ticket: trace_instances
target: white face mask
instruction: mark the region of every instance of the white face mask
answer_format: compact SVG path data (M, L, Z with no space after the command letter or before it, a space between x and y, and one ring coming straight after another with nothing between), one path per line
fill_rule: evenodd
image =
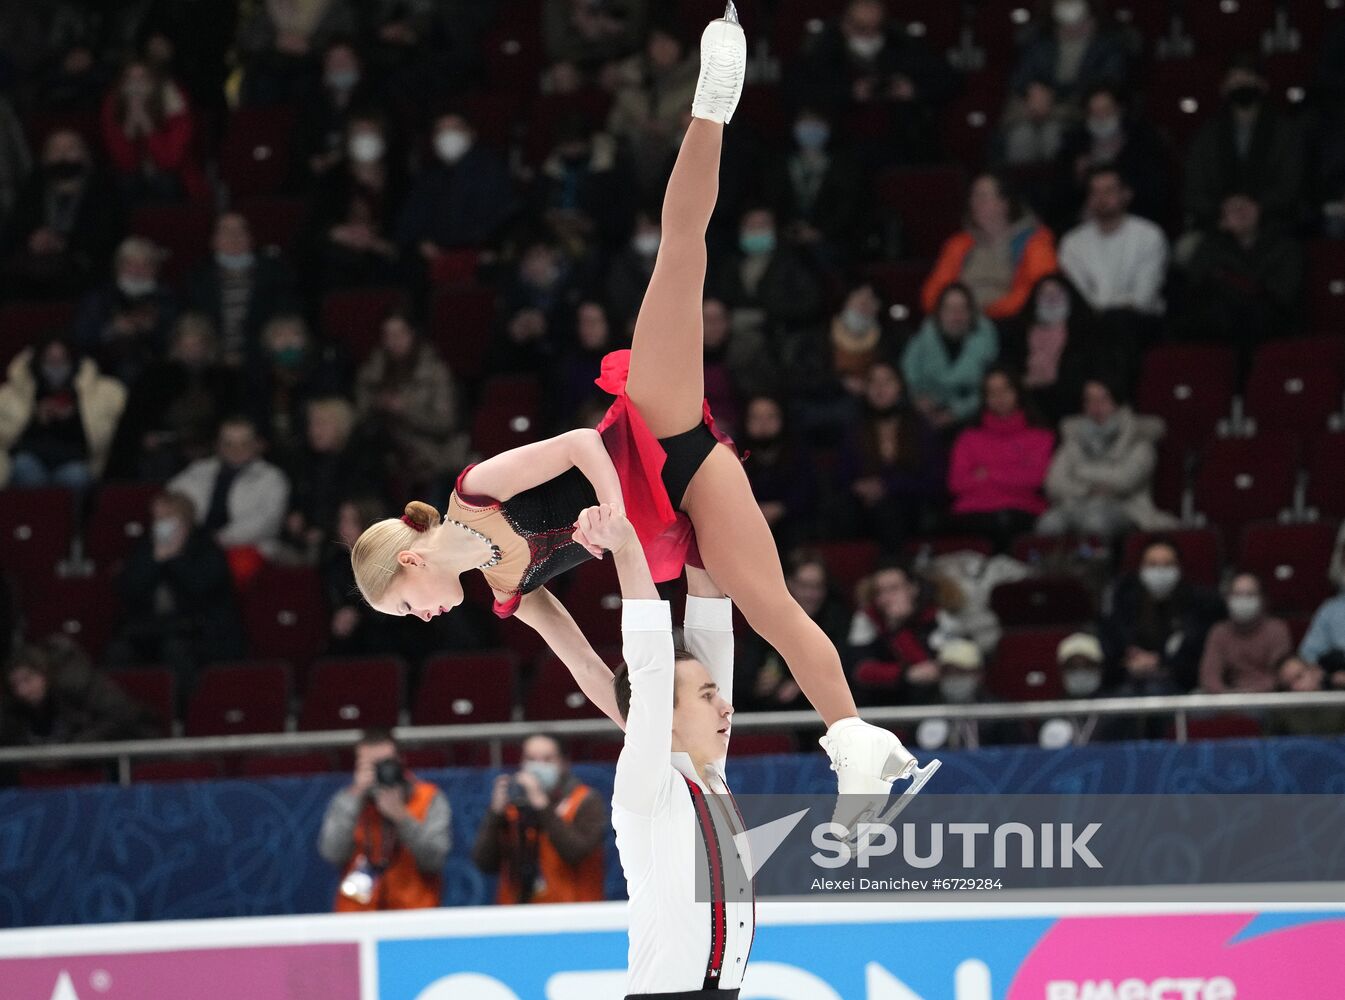
M128 276L118 276L117 285L123 294L131 298L138 298L151 294L157 287L157 282L152 278L148 278Z
M1071 697L1087 697L1092 695L1100 689L1102 678L1101 669L1070 669L1062 675L1063 688L1066 694Z
M1155 598L1159 600L1166 599L1176 588L1181 578L1180 568L1175 566L1149 566L1141 569L1139 574L1142 585Z
M383 138L379 135L371 133L361 133L351 137L348 146L348 152L352 160L358 163L372 163L378 161L384 154L385 146Z
M1086 124L1089 133L1097 140L1109 140L1120 132L1121 124L1120 119L1114 116L1103 118L1088 118Z
M941 678L939 684L941 697L948 703L968 703L972 701L978 687L979 679L976 675L971 673L963 674L959 673L947 675Z
M548 762L528 761L523 766L524 771L533 775L544 790L549 793L558 785L560 774L560 770L557 764Z
M1074 26L1080 24L1087 18L1089 9L1087 3L1082 0L1059 0L1054 6L1054 17L1057 23L1064 26Z
M1055 325L1063 322L1069 317L1070 305L1068 300L1059 301L1039 302L1036 309L1036 317L1039 322L1050 325Z
M661 244L661 234L656 231L646 231L636 235L633 240L633 246L637 253L646 257L652 257L656 255Z
M447 163L455 163L462 159L470 149L472 145L471 138L467 133L457 129L444 129L435 135L435 147L437 155Z
M1260 616L1262 609L1262 599L1257 595L1235 594L1228 597L1227 606L1230 619L1237 624L1247 624L1254 621Z
M881 34L876 36L849 37L848 46L851 52L860 59L872 59L884 48L885 40Z
M179 522L173 518L161 518L154 521L152 527L153 538L157 543L165 544L175 539L179 530Z

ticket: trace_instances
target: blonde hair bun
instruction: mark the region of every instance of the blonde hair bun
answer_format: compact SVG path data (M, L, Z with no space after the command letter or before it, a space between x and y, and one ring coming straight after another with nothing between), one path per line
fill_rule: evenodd
M408 519L417 532L422 532L439 524L442 519L436 508L422 501L411 501L405 506L404 517Z

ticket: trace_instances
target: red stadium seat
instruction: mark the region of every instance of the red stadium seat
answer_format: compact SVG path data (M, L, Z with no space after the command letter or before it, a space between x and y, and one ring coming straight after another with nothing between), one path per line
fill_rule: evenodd
M541 387L536 376L498 376L489 380L483 388L474 416L472 428L472 444L475 449L486 456L494 455L538 439L541 398Z
M178 284L208 257L214 220L210 207L193 203L147 203L136 208L130 218L129 232L147 238L168 251L168 257L163 261L161 272L167 282Z
M220 178L233 197L275 194L284 184L291 165L291 139L294 123L294 110L283 106L246 106L234 110L226 127L220 154Z
M522 11L525 5L514 2L515 13L504 12L498 21L499 26L486 38L481 50L484 54L490 90L517 93L523 95L536 92L546 59L540 35L540 16L534 12Z
M92 513L85 532L85 551L96 563L110 565L129 556L136 545L145 535L150 521L150 502L163 488L156 484L124 483L110 483L100 487L97 492Z
M64 301L37 301L13 301L0 305L0 365L6 370L13 358L25 348L33 345L48 333L69 332L75 313L75 304Z
M1306 465L1308 476L1307 503L1322 515L1334 517L1345 517L1345 432L1338 431L1318 436L1309 446Z
M1191 456L1187 447L1180 442L1170 441L1166 436L1158 445L1157 462L1151 487L1153 499L1157 507L1161 510L1176 514L1182 511L1183 498L1189 484L1188 466Z
M463 110L480 141L498 151L506 150L518 125L523 103L519 94L497 92L491 93L477 92L462 98Z
M255 247L274 247L283 251L291 249L302 227L309 207L302 198L279 196L256 196L237 200L232 209L247 218Z
M81 577L54 578L19 586L19 598L30 636L42 636L59 633L76 642L96 660L115 633L120 620L121 608L111 579L103 576Z
M44 579L53 575L57 564L68 555L74 531L74 502L70 491L58 488L29 490L9 489L0 491L0 566L11 572L24 575L25 583L33 579Z
M1001 584L991 591L990 607L1005 627L1065 625L1079 624L1091 620L1095 611L1092 595L1081 582L1070 576L1032 578Z
M780 103L778 87L761 84L748 84L744 88L734 120L750 126L751 132L761 140L772 144L780 142L789 134L790 118L786 108Z
M579 689L568 668L556 656L548 654L542 658L529 685L524 704L524 718L535 721L553 721L563 719L583 719L601 717L603 713L597 709Z
M1293 505L1298 452L1298 440L1288 435L1271 433L1249 438L1215 440L1208 446L1196 476L1195 489L1196 508L1230 537L1236 537L1237 532L1250 521L1276 518L1280 512Z
M747 731L732 734L730 742L730 753L735 756L743 756L781 754L790 754L796 752L797 748L793 735L786 732L772 732Z
M1345 334L1336 333L1278 338L1267 342L1257 349L1254 366L1295 365L1307 360L1337 370L1345 370Z
M1133 532L1126 536L1122 565L1123 572L1137 571L1144 550L1151 541L1162 539L1170 540L1177 548L1180 554L1184 578L1201 586L1214 587L1219 584L1222 572L1223 556L1221 536L1217 528L1199 528L1155 533Z
M978 170L985 161L992 132L992 126L999 116L1000 108L999 104L980 95L970 94L949 104L940 115L940 133L944 151L948 158L962 164L971 170ZM952 235L952 228L944 235Z
M1246 414L1255 419L1258 431L1281 431L1308 437L1326 430L1328 416L1342 411L1342 393L1345 388L1345 373L1314 354L1306 354L1296 361L1269 361L1259 356L1248 378L1246 389Z
M823 32L828 21L839 18L846 6L846 0L780 0L776 7L772 25L772 35L776 52L781 59L790 60L804 50L809 43Z
M852 598L857 584L865 577L872 573L878 562L878 545L871 540L825 542L815 547L825 561L830 578L836 590L845 595L848 601Z
M1345 329L1345 241L1318 239L1307 243L1308 261L1307 295L1310 329L1334 331Z
M20 771L18 777L20 786L24 788L42 788L75 787L102 784L108 782L109 772L101 767L84 767L42 768L25 768Z
M323 298L321 310L323 335L344 345L354 359L363 360L379 342L382 320L392 310L404 304L406 295L400 288L372 286L368 287L331 291Z
M1262 33L1271 27L1275 5L1274 0L1222 0L1222 2L1188 3L1183 7L1184 26L1195 42L1197 52L1215 54L1259 49Z
M1067 628L1008 629L1002 636L992 665L987 677L987 686L994 695L1007 701L1050 700L1064 696L1057 657L1057 650L1061 642L1073 632Z
M243 595L242 606L243 621L252 655L261 658L288 659L302 671L310 661L324 650L328 639L329 614L321 580L316 570L306 567L265 566L255 577Z
M1187 737L1191 740L1254 738L1262 736L1262 727L1259 720L1249 716L1231 713L1205 717L1187 717ZM1168 728L1168 739L1174 738L1176 734L1175 722Z
M393 728L398 724L405 683L405 665L397 656L323 659L315 663L309 673L306 692L297 728L304 731L376 728Z
M1218 106L1220 99L1219 86L1224 74L1226 58L1222 55L1206 55L1189 58L1156 60L1149 65L1146 91L1150 96L1144 107L1144 113L1169 139L1175 148L1184 149L1202 124Z
M480 376L486 351L494 330L496 311L495 293L488 288L470 287L446 288L435 292L431 306L430 333L454 375L466 379L474 379Z
M1199 444L1212 435L1219 420L1228 415L1235 389L1236 356L1234 351L1226 347L1175 344L1159 346L1147 352L1143 361L1137 400L1137 411L1162 417L1166 423L1168 440L1183 447Z
M590 560L581 564L568 574L562 598L564 605L590 643L596 647L619 645L621 641L621 592L612 558Z
M911 37L921 40L937 55L941 56L944 50L956 44L963 24L963 9L961 5L948 3L943 0L904 0L893 8L894 16L905 23L905 30ZM1011 36L1012 26L1007 19L999 33L1004 36Z
M106 675L135 701L149 709L161 724L165 734L170 733L175 714L175 677L171 670L160 667L109 669Z
M290 668L284 661L271 661L215 665L205 669L201 675L187 711L185 735L189 737L281 732L285 729L290 692Z
M903 257L933 258L938 254L943 242L959 228L965 205L967 177L960 165L924 166L891 169L878 178L875 185L879 206L898 215L901 222Z
M1327 575L1337 532L1335 521L1292 524L1262 523L1249 525L1243 532L1237 568L1256 573L1261 579L1268 608L1277 611L1312 611L1333 594L1334 588Z
M188 760L174 759L172 760L145 761L132 764L131 777L133 783L153 783L183 781L210 781L222 777L222 770L219 760Z
M314 752L276 755L245 756L240 763L238 771L240 776L252 778L325 774L333 770L336 762L330 753Z
M868 265L867 278L873 285L880 298L894 313L894 319L917 321L923 314L921 295L923 285L933 266L932 261L923 258L907 261L881 261Z
M416 726L450 725L510 721L516 700L517 670L515 656L505 651L473 654L451 654L432 657L425 662L411 712L411 723Z

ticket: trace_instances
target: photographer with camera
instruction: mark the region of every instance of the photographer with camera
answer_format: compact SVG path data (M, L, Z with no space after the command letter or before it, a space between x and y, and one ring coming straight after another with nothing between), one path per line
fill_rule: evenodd
M387 729L366 729L355 748L356 760L353 783L333 797L324 816L318 847L321 856L344 872L335 903L336 912L431 908L440 905L443 866L450 847L450 806L436 785L419 780L404 768L395 740Z
M490 807L479 830L472 858L482 872L499 874L497 902L501 904L598 901L604 898L603 842L609 825L608 808L599 793L572 776L564 749L556 738L539 734L524 740L520 771L496 777Z

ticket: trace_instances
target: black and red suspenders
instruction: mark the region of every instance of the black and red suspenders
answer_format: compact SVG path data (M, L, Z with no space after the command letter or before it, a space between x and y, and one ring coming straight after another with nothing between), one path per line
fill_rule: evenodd
M726 880L723 856L718 835L705 794L697 783L683 775L688 787L702 840L705 847L709 871L711 922L711 945L703 989L716 990L723 970L727 939L727 919ZM755 893L753 884L752 894L753 916L753 929L748 948L749 957L755 930ZM741 827L746 827L734 801L734 809Z

